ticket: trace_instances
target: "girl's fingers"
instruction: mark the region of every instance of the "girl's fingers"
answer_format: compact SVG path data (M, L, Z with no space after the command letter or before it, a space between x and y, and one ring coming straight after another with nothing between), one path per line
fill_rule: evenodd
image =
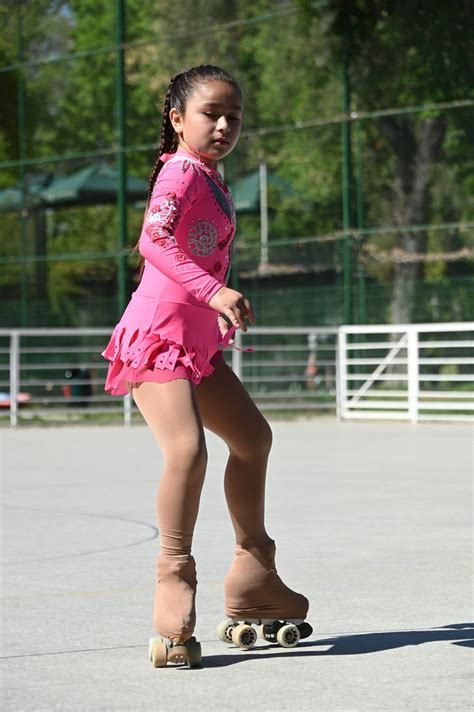
M250 323L253 324L255 323L255 317L252 308L248 299L244 299L244 301L246 309L247 316L249 320Z
M229 316L234 326L239 327L245 332L247 329L240 309L237 305L230 310Z
M232 325L238 328L239 326L239 321L237 316L231 308L229 308L224 312L230 321L231 321Z

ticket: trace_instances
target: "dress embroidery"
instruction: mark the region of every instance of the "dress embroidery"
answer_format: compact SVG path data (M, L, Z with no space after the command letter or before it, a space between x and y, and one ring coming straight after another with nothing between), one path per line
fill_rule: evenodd
M218 235L218 231L214 225L210 222L205 220L199 220L193 224L188 233L188 238L187 240L190 251L197 256L206 256L212 253L217 248Z
M189 159L185 159L181 161L181 169L184 175L189 169L190 169L196 173L197 174L199 173L199 169L195 162Z
M155 206L151 208L147 216L145 230L152 240L162 246L165 244L166 240L169 240L175 244L176 241L172 232L176 221L177 211L176 195L170 194L159 206Z

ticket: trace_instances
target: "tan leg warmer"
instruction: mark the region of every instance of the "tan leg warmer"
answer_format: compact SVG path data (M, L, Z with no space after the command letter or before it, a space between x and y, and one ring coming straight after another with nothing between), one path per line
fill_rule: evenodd
M195 599L197 582L195 562L193 557L189 555L178 555L170 556L162 555L158 558L154 608L154 627L163 636L177 642L184 642L192 636L196 624Z
M225 581L225 612L229 617L242 620L255 619L273 619L277 620L302 619L306 617L309 603L305 597L287 587L279 577L275 565L275 543L270 539L267 543L246 548L237 545L234 560Z

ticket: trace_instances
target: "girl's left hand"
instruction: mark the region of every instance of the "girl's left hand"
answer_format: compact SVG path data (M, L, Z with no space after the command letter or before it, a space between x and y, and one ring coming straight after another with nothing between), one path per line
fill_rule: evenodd
M224 316L220 315L218 317L218 323L220 332L222 337L225 337L226 334L232 326L232 325ZM234 343L234 339L230 339L229 341L229 345L232 345Z

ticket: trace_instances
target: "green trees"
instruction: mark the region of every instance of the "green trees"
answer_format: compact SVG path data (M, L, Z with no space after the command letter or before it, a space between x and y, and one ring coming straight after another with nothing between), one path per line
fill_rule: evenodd
M356 215L356 150L364 187L358 206L363 208L363 227L374 229L364 237L355 256L370 279L391 288L391 304L385 318L397 322L411 321L417 286L423 281L442 285L455 274L467 272L471 231L456 226L473 221L472 163L472 30L474 10L469 2L458 2L455 13L447 4L403 0L390 4L377 0L331 0L327 2L248 0L181 0L179 5L158 0L125 0L126 36L125 63L127 165L130 173L146 178L153 165L161 120L161 105L170 76L183 67L203 63L221 64L238 78L243 90L245 114L242 141L225 163L226 178L231 181L256 169L263 159L272 173L290 181L295 192L270 191L270 261L314 262L330 276L342 268L339 234L342 229L342 155L340 135L342 49L348 53L353 111L369 116L358 122L358 136L353 136L352 227L361 227L362 214ZM25 59L36 63L25 69L27 155L46 162L27 169L28 174L47 170L66 174L92 160L98 151L113 162L116 143L115 53L114 49L115 3L103 0L32 0L21 14ZM74 260L58 259L67 253L112 252L116 249L117 220L114 205L60 210L48 215L47 253L55 257L47 272L27 267L29 299L42 299L42 283L57 314L67 305L73 315L76 299L89 294L113 298L116 288L116 266L113 258ZM17 214L5 214L0 225L1 298L19 298L19 265L10 260L35 251L35 219L30 211L27 243L20 246ZM0 162L14 161L18 156L18 85L16 72L0 72L1 107ZM6 0L0 7L0 19L6 31L0 42L0 61L3 66L17 61L17 2ZM257 245L259 238L258 214L239 219L239 245ZM143 208L128 207L128 242L131 247L137 240ZM0 188L18 183L19 167L4 166L0 174ZM414 107L438 105L425 111L382 113L382 109ZM303 248L299 239L320 235L335 237ZM90 155L48 162L46 157L76 154L82 151ZM59 61L62 55L78 51L81 56ZM289 254L288 240L296 241L292 258ZM467 99L465 108L447 108ZM135 261L130 259L130 281ZM430 224L454 226L438 229Z
M381 206L371 199L367 204L369 220L374 223L387 222L399 227L392 245L404 254L406 261L395 261L392 274L393 292L390 317L393 323L411 322L416 283L423 264L415 259L417 255L430 250L449 251L465 241L462 231L446 232L443 239L427 230L412 231L405 226L468 220L472 215L473 202L469 195L469 180L466 169L468 146L468 115L472 119L472 105L469 111L436 109L378 116L369 130L367 163L376 166L377 193L385 193ZM391 107L413 107L472 98L474 7L468 2L457 3L455 8L445 3L399 1L389 4L380 0L360 0L350 3L340 0L334 0L331 36L340 40L332 47L346 46L349 56L353 94L356 108L365 111Z

